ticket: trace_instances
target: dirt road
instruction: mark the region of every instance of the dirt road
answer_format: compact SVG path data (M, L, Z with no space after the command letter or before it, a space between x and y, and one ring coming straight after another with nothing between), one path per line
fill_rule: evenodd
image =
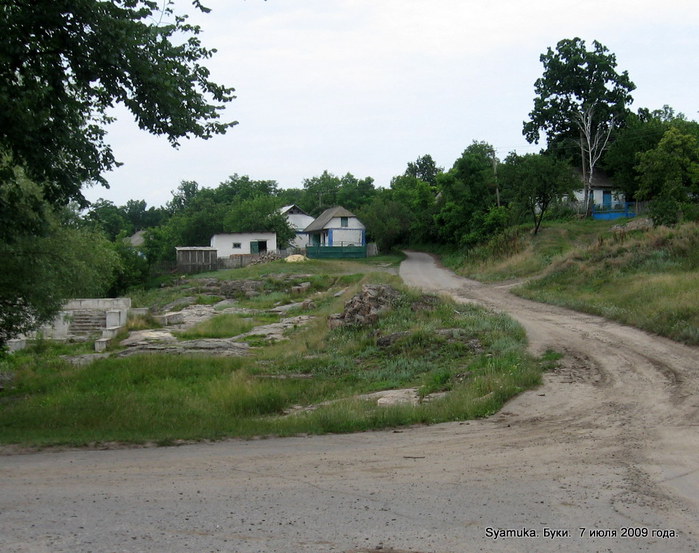
M0 457L0 552L324 552L329 551L516 552L687 552L699 550L699 351L600 319L515 298L505 287L486 286L457 277L439 268L426 254L410 253L399 272L407 283L434 291L447 291L463 301L476 301L510 313L526 327L533 352L553 348L567 354L562 368L546 376L544 387L521 395L493 419L388 432L192 445L173 448L50 452Z

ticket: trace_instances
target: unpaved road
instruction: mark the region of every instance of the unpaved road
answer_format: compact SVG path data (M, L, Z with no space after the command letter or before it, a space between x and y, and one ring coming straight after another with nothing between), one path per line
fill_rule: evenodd
M328 551L503 552L690 552L699 550L699 351L597 318L515 298L503 287L480 285L439 269L426 254L410 253L399 272L407 283L433 291L445 291L464 301L476 301L510 313L526 327L534 353L553 348L567 354L562 368L546 376L544 387L520 395L492 419L386 432L192 445L169 448L47 452L0 457L0 552L324 552ZM495 539L495 529L524 530L536 537ZM594 537L597 530L608 530L612 537ZM555 540L543 535L560 529Z

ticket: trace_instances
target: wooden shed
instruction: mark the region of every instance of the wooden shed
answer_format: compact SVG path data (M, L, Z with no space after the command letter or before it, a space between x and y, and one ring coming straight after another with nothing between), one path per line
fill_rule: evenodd
M177 271L184 273L193 273L211 271L217 270L218 266L217 249L209 247L176 247L177 263Z

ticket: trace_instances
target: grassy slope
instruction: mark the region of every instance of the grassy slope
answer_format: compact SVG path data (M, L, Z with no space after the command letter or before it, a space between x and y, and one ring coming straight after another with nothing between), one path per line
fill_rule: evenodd
M649 230L615 232L610 229L614 222L572 221L561 223L549 223L536 238L524 235L512 254L484 261L478 252L461 259L460 273L487 281L536 276L515 291L522 296L596 314L690 344L699 344L699 225L691 223L672 229L662 227Z
M297 265L277 263L252 267L238 273L225 272L206 276L260 278L270 285L265 294L240 303L249 307L266 307L270 302L290 299L278 287L278 273L301 274L313 283L314 322L291 331L291 340L256 348L252 357L234 359L152 356L102 359L82 368L71 365L59 356L71 348L42 345L37 352L28 351L0 361L0 372L14 373L13 384L0 393L0 443L80 445L108 441L171 443L176 440L216 439L221 437L354 431L403 425L467 419L494 413L509 397L539 383L541 371L555 359L553 355L537 361L526 354L526 338L521 328L509 318L471 306L461 306L404 289L400 302L373 327L328 330L326 316L341 311L344 302L365 282L389 283L401 289L397 276L375 270L400 259L387 258L363 262L313 262ZM449 390L446 398L410 406L378 407L375 402L355 400L356 394L403 387L418 387L422 394ZM205 325L192 331L199 335L237 333L242 322L229 317L212 329ZM152 298L161 305L178 295L196 295L196 287L182 283ZM376 337L397 332L406 332L389 347L378 347ZM330 402L311 412L284 416L285 409ZM458 339L436 333L435 329L457 329Z

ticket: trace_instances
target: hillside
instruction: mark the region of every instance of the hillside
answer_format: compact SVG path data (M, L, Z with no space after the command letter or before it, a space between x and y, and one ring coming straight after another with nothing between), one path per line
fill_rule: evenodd
M462 256L452 255L443 257L446 264L464 276L486 281L525 279L525 283L513 290L517 295L599 315L689 344L699 344L699 225L691 222L674 228L662 227L633 229L638 225L599 221L567 221L559 223L549 223L536 237L521 231Z

